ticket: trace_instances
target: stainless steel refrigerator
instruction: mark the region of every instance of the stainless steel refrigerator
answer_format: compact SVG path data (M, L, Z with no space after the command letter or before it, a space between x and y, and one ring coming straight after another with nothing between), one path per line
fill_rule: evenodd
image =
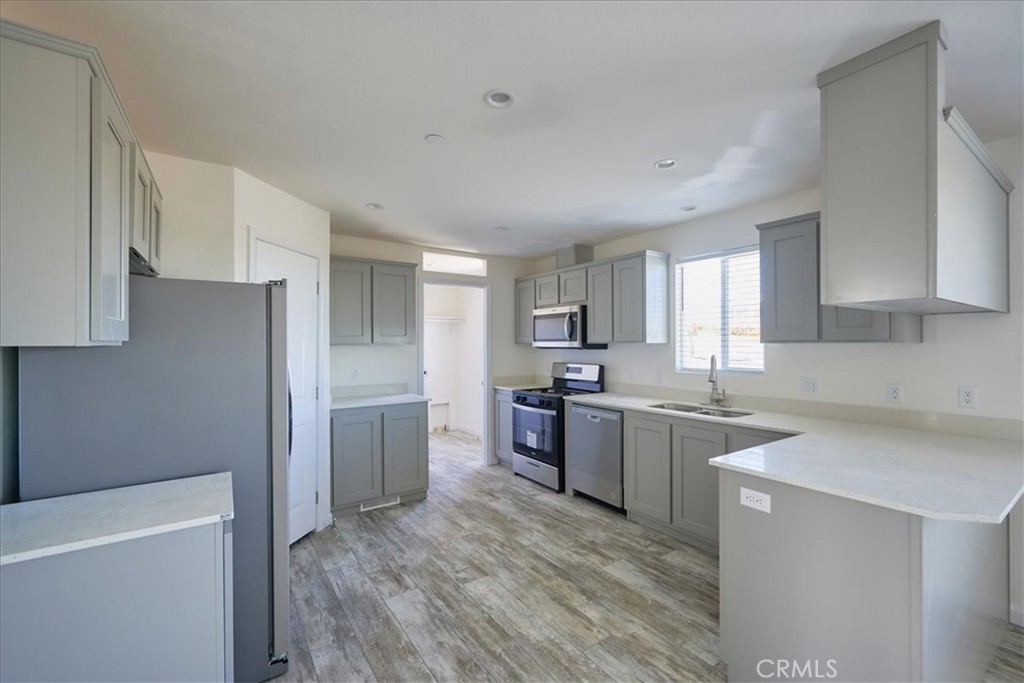
M231 470L234 484L233 560L234 672L239 681L263 681L287 670L288 626L287 468L289 429L284 286L160 279L132 276L130 284L130 341L115 347L73 348L22 348L19 353L20 497L22 501Z

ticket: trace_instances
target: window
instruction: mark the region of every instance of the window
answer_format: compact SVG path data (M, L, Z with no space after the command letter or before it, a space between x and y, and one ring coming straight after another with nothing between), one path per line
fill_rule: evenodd
M759 251L756 245L707 256L682 260L675 265L676 301L676 372L707 370L710 366L710 356L715 353L720 370L764 371L764 352L760 337L760 292Z
M466 275L471 275L484 277L487 273L487 261L481 258L423 251L423 270L428 271Z

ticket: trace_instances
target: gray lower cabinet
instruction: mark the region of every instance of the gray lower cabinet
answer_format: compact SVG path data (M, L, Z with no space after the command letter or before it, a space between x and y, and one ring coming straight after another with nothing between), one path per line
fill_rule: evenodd
M383 413L379 408L332 410L331 424L332 428L332 507L341 507L384 496L383 469Z
M348 512L364 503L373 503L384 497L426 493L429 481L427 409L425 402L388 406L332 410L331 422L332 436L332 509L337 512Z
M330 344L414 344L416 340L416 266L412 264L385 263L345 259L332 259L330 269Z
M642 418L627 413L624 423L623 481L624 489L624 508L631 513L638 513L665 524L671 524L671 460L669 456L671 449L671 423Z
M819 305L819 242L820 218L817 212L756 226L759 232L761 281L761 326L762 342L921 342L921 317L916 315Z
M609 343L613 341L613 280L612 263L606 263L587 268L587 286L589 298L589 303L587 309L587 343Z
M727 436L724 431L690 426L675 422L672 426L672 525L685 531L718 543L718 469L707 462L711 459L727 453Z
M513 455L513 440L512 417L513 413L512 392L508 390L497 389L495 392L494 423L495 454L499 461L511 463Z
M712 458L784 438L786 434L743 428L731 428L702 421L682 418L658 418L646 413L627 413L624 422L624 444L623 463L624 485L624 506L630 519L713 552L717 552L719 533L719 470L708 462Z
M535 282L532 278L528 280L517 280L515 284L515 343L531 345L533 341L533 313L535 297Z
M426 403L416 403L385 409L383 416L383 445L384 495L388 496L410 493L428 489L428 431Z
M559 277L557 273L536 278L535 283L535 298L534 302L536 308L547 306L556 305L559 303Z

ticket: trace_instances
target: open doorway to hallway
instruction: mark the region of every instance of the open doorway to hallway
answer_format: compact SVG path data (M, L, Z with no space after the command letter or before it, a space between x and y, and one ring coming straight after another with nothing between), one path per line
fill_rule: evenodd
M479 462L486 462L485 438L487 413L486 388L487 336L486 289L481 286L425 283L423 287L424 343L424 393L429 399L429 425L432 432L445 431L458 432L464 445L475 440L477 453Z

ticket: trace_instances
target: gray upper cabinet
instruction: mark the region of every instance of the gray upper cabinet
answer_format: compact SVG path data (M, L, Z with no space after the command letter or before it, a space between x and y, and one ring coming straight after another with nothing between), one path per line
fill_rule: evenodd
M532 278L528 280L517 280L515 284L515 342L521 344L533 344L533 313L535 298L535 282Z
M589 296L589 302L587 310L587 342L596 344L613 342L613 274L612 263L606 263L587 268L587 288Z
M372 342L371 319L371 264L365 262L347 261L332 259L330 267L330 344L368 344Z
M672 525L685 531L717 543L718 539L718 471L708 460L727 453L726 433L720 430L708 429L677 423L672 425Z
M416 341L415 266L373 264L372 308L373 312L373 344L412 344Z
M587 285L588 285L587 268L580 268L570 271L558 273L559 285L559 303L563 304L572 303L586 303L588 298Z
M162 264L162 243L163 225L162 214L163 210L161 193L155 179L151 187L150 204L150 251L149 262L154 272L158 274L161 270Z
M535 283L535 298L534 303L536 308L559 304L559 277L557 273L536 278Z
M513 404L511 391L499 389L495 391L494 422L495 456L502 461L511 463L513 455L513 435L512 424Z
M131 226L130 243L130 248L133 258L133 271L139 261L148 263L151 255L151 202L153 187L153 177L141 147L137 143L132 146Z
M668 343L668 254L648 251L641 254L612 262L612 312L613 342Z
M416 269L414 265L370 262L332 258L330 274L330 344L414 344L416 340Z
M823 224L822 241L823 302L827 304L921 314L1008 310L1008 198L1014 187L961 115L946 102L945 61L947 44L938 20L818 74L821 97L822 187Z
M382 496L384 491L383 471L383 415L381 409L351 409L332 411L331 421L332 439L332 507L342 507Z
M820 226L819 213L812 213L756 226L759 232L761 276L761 325L763 342L863 342L880 341L915 342L921 340L921 316L819 305L818 239Z
M671 502L671 461L669 457L671 450L671 427L669 423L646 419L627 414L624 421L624 447L623 464L624 506L627 511L644 515L656 521L670 524L672 511Z
M428 489L428 483L427 408L425 402L399 406L385 409L383 414L384 468L384 495L397 495Z

